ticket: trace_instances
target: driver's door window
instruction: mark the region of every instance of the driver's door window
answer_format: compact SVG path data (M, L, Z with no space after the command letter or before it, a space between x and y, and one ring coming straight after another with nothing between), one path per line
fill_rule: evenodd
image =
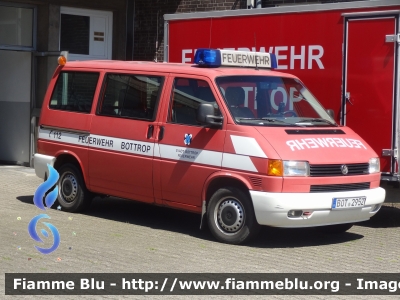
M175 78L173 85L173 91L171 94L171 100L167 122L171 123L201 126L196 119L197 109L201 103L210 103L214 105L217 115L219 111L216 100L207 82L202 80L189 78Z

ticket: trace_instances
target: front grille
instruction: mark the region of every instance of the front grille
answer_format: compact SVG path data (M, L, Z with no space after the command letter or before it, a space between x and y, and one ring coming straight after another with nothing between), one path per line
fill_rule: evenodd
M367 163L360 163L356 164L345 164L346 165L348 169L348 174L344 175L341 170L341 167L343 164L319 165L310 165L310 176L314 177L335 176L346 176L359 175L364 175L369 174L369 164Z
M369 189L370 187L370 183L368 182L364 182L362 183L342 184L321 185L311 185L310 188L310 193L327 192L332 192L351 191Z

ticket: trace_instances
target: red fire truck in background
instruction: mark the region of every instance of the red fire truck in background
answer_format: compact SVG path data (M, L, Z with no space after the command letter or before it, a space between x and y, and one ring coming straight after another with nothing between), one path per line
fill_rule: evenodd
M400 27L399 23L400 11L400 0L381 0L326 4L318 4L244 10L220 11L165 15L164 60L170 62L192 63L197 48L213 48L274 53L277 58L278 70L298 76L315 95L325 108L333 109L337 121L352 128L380 155L382 176L382 180L400 181L399 169L400 123L399 113L400 87ZM245 105L252 108L256 105L254 88L249 88L246 92ZM280 97L288 108L296 101L295 93L284 94L283 90ZM280 103L271 103L273 107Z

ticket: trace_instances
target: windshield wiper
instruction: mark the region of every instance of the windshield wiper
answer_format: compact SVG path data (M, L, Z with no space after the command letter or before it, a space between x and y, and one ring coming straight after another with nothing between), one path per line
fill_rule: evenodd
M236 118L236 120L241 121L241 120L250 121L266 121L272 123L278 122L280 126L281 125L287 125L297 127L306 127L300 124L287 122L286 122L282 120L278 119L271 118L265 117L263 118Z
M307 122L324 123L329 124L329 125L337 127L338 125L335 123L329 121L325 119L317 118L311 118L307 119L304 119L300 121L296 122L296 124L307 123Z

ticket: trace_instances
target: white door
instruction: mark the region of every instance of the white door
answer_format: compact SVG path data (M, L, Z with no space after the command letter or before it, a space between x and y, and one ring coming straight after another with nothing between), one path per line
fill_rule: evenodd
M69 51L69 55L68 60L97 60L112 59L112 18L113 16L111 11L103 11L82 9L65 7L61 7L60 46L60 51Z

